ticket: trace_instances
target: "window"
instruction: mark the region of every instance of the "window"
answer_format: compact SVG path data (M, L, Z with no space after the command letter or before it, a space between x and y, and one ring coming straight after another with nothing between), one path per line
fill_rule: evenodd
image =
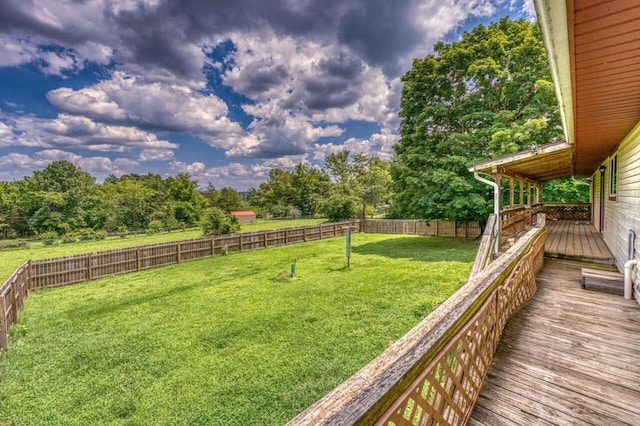
M617 193L618 166L617 153L610 158L609 165L609 196L615 198Z

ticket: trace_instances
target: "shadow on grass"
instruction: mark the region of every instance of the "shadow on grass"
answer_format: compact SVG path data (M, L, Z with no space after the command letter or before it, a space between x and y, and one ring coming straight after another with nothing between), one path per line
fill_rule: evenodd
M359 245L353 247L352 251L357 254L364 255L376 255L395 258L409 259L413 261L432 262L447 261L470 262L474 260L477 249L477 243L471 240L467 240L459 238L435 237L403 237Z
M103 302L99 307L94 308L88 307L96 305L92 305L73 308L68 311L71 316L75 315L81 317L98 317L106 315L110 315L118 311L131 308L146 303L153 303L166 298L171 297L177 294L187 292L203 285L200 281L196 283L168 288L163 288L157 291L145 292L141 294L121 296Z

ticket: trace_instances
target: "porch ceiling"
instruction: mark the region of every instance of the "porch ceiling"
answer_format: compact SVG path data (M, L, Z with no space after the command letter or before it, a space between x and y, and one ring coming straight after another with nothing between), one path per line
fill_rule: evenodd
M478 163L473 166L470 170L474 172L478 172L488 174L494 174L499 173L506 176L523 178L537 182L543 182L569 176L572 176L572 146L564 141L539 146L535 149L523 151Z

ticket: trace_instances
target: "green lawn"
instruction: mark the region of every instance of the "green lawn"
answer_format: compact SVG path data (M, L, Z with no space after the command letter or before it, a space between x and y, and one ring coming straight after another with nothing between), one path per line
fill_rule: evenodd
M143 245L176 241L197 238L203 234L199 227L190 230L169 232L152 235L141 234L122 237L110 237L101 241L80 241L75 243L47 246L39 242L31 242L29 248L0 250L0 285L23 263L28 260L32 260L64 256ZM302 219L298 220L260 220L255 223L242 225L241 232L247 232L298 226L312 225L325 222L327 219Z
M289 420L368 363L447 298L466 281L476 250L476 243L459 239L389 235L354 234L352 268L345 269L344 237L216 257L62 288L32 292L10 337L10 351L0 354L0 424L17 425L157 424L212 425L279 425ZM289 264L297 258L297 280L288 279Z

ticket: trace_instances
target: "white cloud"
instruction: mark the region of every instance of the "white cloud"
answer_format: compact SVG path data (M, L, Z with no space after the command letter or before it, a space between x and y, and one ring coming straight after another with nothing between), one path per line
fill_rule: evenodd
M212 146L226 150L229 155L242 155L247 153L258 144L257 138L249 134L237 123L230 120L227 116L228 110L226 104L216 96L212 94L205 95L186 86L155 82L149 83L121 72L115 72L111 78L78 90L62 88L51 91L47 94L48 100L65 112L71 114L84 115L98 121L108 122L124 122L130 125L146 128L159 132L187 132L202 139Z
M6 35L0 34L0 67L18 66L32 62L38 55L38 47L31 40L24 38L18 38L10 37Z
M65 114L61 114L53 119L43 119L30 116L12 117L3 117L9 124L4 124L0 129L5 136L0 136L0 146L11 146L36 147L58 149L78 149L103 152L115 152L133 154L137 152L146 152L140 158L150 159L173 158L173 151L179 148L179 145L169 141L160 139L154 134L129 126L108 125L95 122L89 118Z
M36 151L32 156L18 153L9 153L0 157L0 166L15 169L32 170L41 169L45 167L50 163L55 161L66 160L76 165L86 171L92 174L104 177L110 174L114 174L118 175L131 172L140 164L129 159L119 158L113 160L107 157L86 157L67 151L55 149Z
M360 153L375 156L385 160L390 160L393 154L393 146L397 143L399 136L392 133L377 133L372 135L369 139L351 138L347 139L343 144L314 144L313 161L324 161L329 154L336 153L343 150L347 150L353 153Z

